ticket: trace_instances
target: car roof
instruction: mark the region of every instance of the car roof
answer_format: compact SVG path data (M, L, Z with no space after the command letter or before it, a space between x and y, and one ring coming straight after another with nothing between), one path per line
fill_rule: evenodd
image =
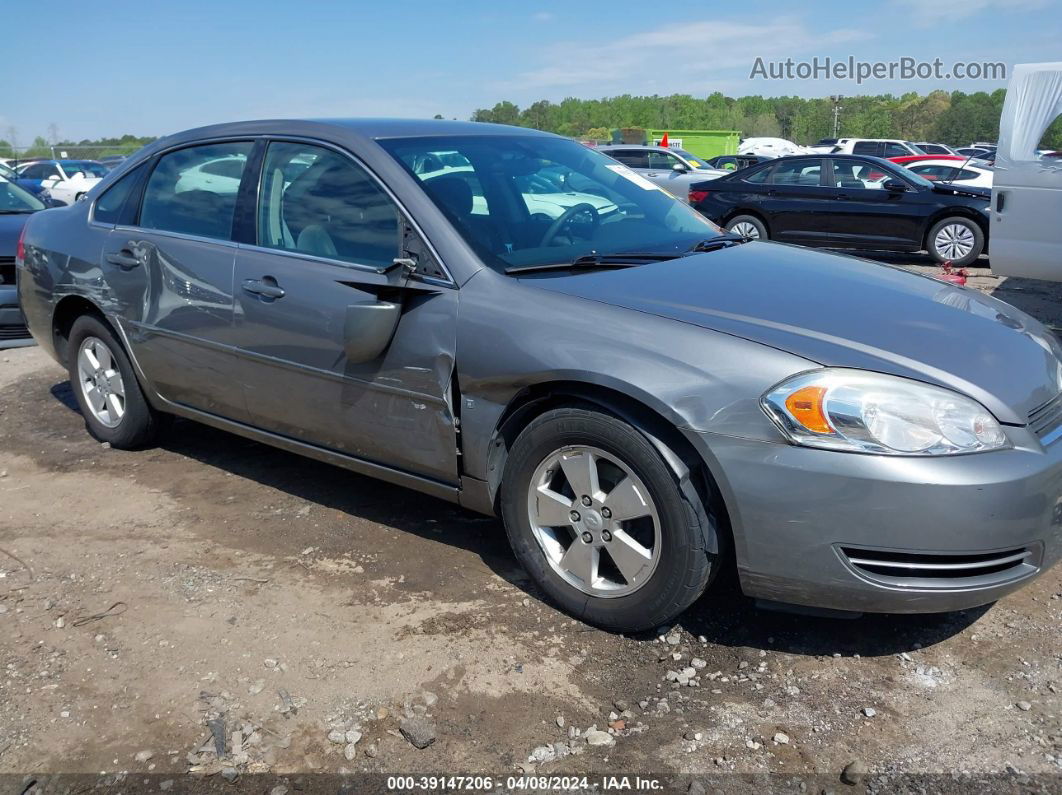
M666 152L672 152L677 151L672 147L667 147L646 145L624 144L612 144L596 147L598 150L606 151L618 149L633 150L655 151Z
M230 134L267 134L281 132L292 133L302 128L331 128L338 132L353 133L360 137L371 139L457 135L509 135L552 136L552 134L524 127L480 122L472 122L437 119L372 118L280 118L224 123L182 131L166 137L163 141L169 142Z

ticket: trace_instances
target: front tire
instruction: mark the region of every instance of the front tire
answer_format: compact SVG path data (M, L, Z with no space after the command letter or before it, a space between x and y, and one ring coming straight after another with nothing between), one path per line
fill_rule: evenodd
M962 217L952 217L941 220L931 228L927 236L927 250L939 262L950 261L954 267L963 267L969 265L976 261L984 249L984 233L975 221Z
M760 219L751 215L738 215L727 222L726 227L727 231L733 234L748 238L753 240L758 239L767 240L769 237L766 227Z
M609 415L585 408L558 408L538 417L516 438L507 461L501 489L501 510L509 540L519 561L551 600L569 613L589 623L614 631L642 631L663 625L678 616L702 594L719 567L716 556L707 552L705 531L714 532L708 514L691 487L682 489L674 474L649 441L633 427Z
M74 322L67 343L68 370L71 384L88 432L96 439L118 449L134 449L150 445L157 436L165 418L149 405L141 390L127 355L109 327L96 316L83 315Z

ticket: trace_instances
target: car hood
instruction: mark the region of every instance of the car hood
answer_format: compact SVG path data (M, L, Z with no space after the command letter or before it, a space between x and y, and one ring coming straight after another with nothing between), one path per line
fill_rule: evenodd
M0 258L15 257L18 239L22 229L32 214L0 214Z
M668 318L755 341L824 365L869 369L936 383L975 397L1004 423L1026 424L1029 412L1057 396L1062 378L1059 344L1038 321L1009 305L968 288L962 288L874 262L779 244L753 242L673 260L622 269L528 278L526 283L545 289Z
M933 185L933 192L949 195L955 195L966 196L972 198L979 198L989 201L991 197L991 189L964 184L944 182L935 182Z

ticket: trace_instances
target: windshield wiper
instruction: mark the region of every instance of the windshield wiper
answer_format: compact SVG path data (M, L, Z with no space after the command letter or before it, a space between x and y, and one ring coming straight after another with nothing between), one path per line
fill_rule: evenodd
M525 265L506 268L505 274L518 274L541 271L631 267L642 264L674 259L681 255L668 253L636 252L601 254L588 254L577 258L570 262Z
M30 214L36 211L29 209L0 209L0 215L19 214Z
M706 252L713 251L738 245L749 242L753 238L730 234L720 235L720 236L699 241L687 250L687 254Z

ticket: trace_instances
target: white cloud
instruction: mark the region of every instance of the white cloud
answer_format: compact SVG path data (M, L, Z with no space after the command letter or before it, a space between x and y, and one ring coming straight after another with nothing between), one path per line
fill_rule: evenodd
M902 7L910 20L918 27L930 27L936 25L945 25L988 11L994 11L1005 14L1009 12L1037 10L1050 4L1053 0L894 0L895 4Z
M543 12L538 12L532 15L532 19L537 22L549 22L555 20L555 14L549 12L541 11Z
M757 56L769 60L812 53L825 55L838 45L857 42L871 37L867 30L841 29L822 32L817 22L810 24L791 18L778 18L753 24L716 21L674 24L601 43L573 42L558 43L545 49L543 59L546 65L523 73L498 88L509 89L559 89L579 87L584 94L620 90L624 93L643 90L654 83L663 82L673 87L680 83L690 90L706 76L717 76L720 70L742 67L750 70Z

